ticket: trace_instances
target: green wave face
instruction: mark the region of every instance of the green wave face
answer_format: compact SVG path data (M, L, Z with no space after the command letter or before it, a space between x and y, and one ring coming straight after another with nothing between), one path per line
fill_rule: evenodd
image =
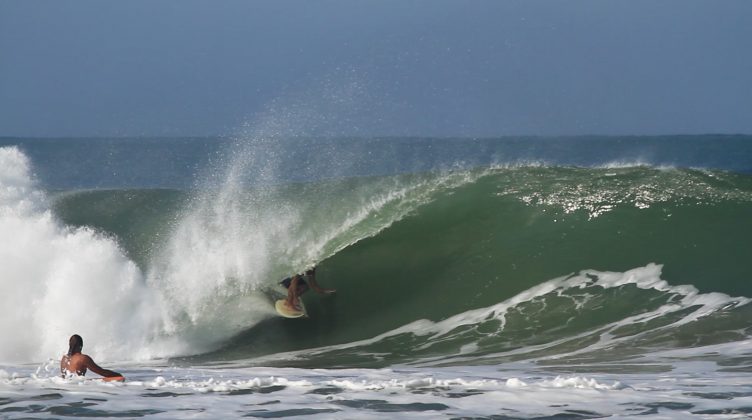
M656 349L673 349L743 340L751 327L745 296L752 296L752 265L747 263L752 251L752 177L735 173L641 167L583 169L579 167L535 167L485 168L462 173L410 175L381 178L363 178L284 186L263 194L251 190L237 203L248 215L260 215L263 223L274 223L274 208L295 211L296 220L283 237L300 239L267 255L265 280L247 280L250 287L229 293L254 293L307 263L319 261L319 283L339 290L335 296L305 295L310 318L291 322L273 317L249 326L214 352L196 357L217 360L259 358L258 363L311 366L388 366L396 363L479 364L521 360L599 362L638 358ZM188 193L165 190L90 191L58 196L55 212L68 224L94 226L117 237L123 247L146 272L157 259L185 210L193 205ZM308 348L320 350L271 355Z
M67 224L74 226L89 226L114 236L130 257L143 268L148 264L150 257L169 234L172 227L181 210L188 203L189 196L186 192L163 189L135 189L131 190L92 190L61 193L53 197L55 214Z

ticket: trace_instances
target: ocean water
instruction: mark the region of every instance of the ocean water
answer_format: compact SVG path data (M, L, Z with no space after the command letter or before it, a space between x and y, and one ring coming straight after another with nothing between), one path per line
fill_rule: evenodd
M674 418L745 418L752 413L752 136L596 137L468 139L392 138L280 138L257 135L236 138L124 139L0 139L0 418L130 417L175 418L289 417L330 418ZM304 295L309 318L290 320L277 317L273 307L278 281L315 263L320 284L338 289L334 296ZM57 364L73 332L84 336L84 352L129 378L125 383L104 383L92 377L60 379Z

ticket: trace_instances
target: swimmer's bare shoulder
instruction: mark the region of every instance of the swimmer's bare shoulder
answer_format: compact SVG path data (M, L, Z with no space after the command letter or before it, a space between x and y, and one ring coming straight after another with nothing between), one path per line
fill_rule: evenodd
M64 354L61 359L60 364L61 375L64 377L72 374L83 376L89 370L106 378L119 377L123 378L120 373L107 369L105 369L96 364L91 357L80 352L83 346L83 339L77 335L73 335L69 341L69 350L68 354Z

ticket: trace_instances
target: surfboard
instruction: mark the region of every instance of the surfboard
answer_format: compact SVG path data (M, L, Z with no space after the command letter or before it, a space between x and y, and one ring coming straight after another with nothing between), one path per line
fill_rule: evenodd
M300 303L301 310L299 311L295 310L287 306L285 299L280 299L275 302L275 308L278 313L282 316L288 318L296 318L308 316L307 315L303 304L301 300Z

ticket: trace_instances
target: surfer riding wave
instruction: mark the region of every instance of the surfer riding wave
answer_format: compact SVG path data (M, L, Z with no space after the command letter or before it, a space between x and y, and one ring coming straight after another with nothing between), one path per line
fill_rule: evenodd
M315 291L320 294L331 294L336 292L336 289L323 288L318 285L315 274L316 270L316 267L306 270L304 274L296 274L281 281L280 284L284 286L288 291L285 304L288 308L299 311L301 310L300 301L300 296L312 288Z

